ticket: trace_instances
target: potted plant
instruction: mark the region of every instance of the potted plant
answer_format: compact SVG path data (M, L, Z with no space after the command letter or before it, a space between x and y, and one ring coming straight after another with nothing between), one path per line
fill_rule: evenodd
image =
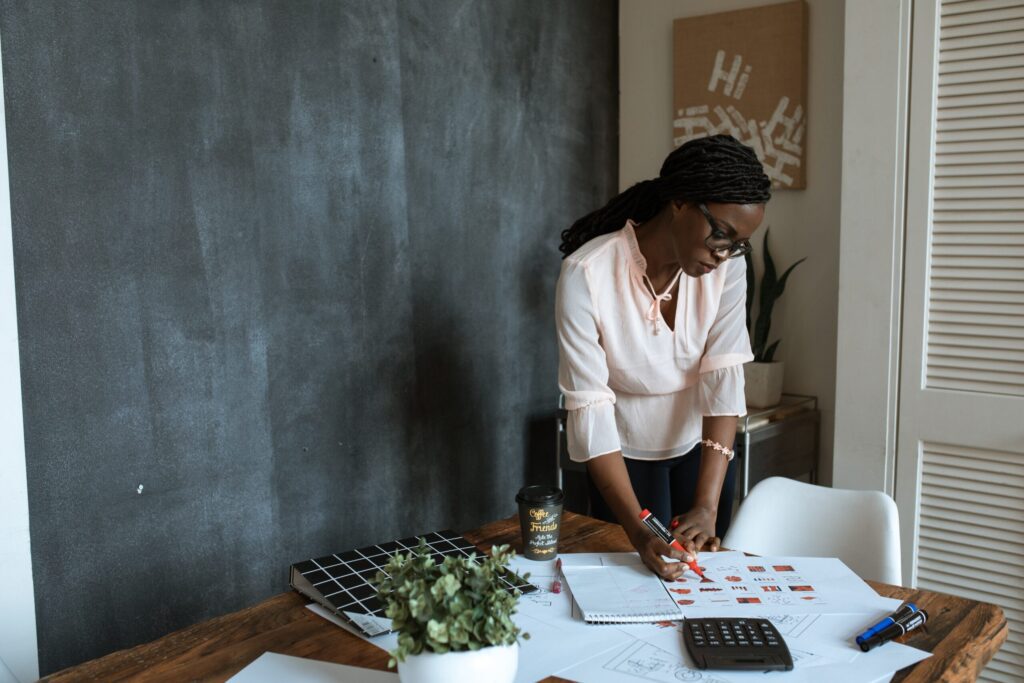
M806 259L802 258L785 270L781 277L777 277L774 263L771 257L768 242L770 229L766 229L763 245L764 270L761 281L759 306L756 324L751 329L751 311L754 298L755 282L753 261L749 253L745 256L747 268L746 322L751 335L754 360L744 365L746 403L748 407L761 408L777 405L781 398L784 369L783 361L774 361L774 355L781 339L768 344L773 306L783 293L788 278L793 269Z
M375 581L380 599L398 635L398 646L391 654L390 666L397 664L401 680L410 683L442 682L447 683L487 681L491 683L512 682L515 676L518 662L518 637L529 638L511 619L518 601L519 592L510 592L502 580L506 564L515 555L508 545L494 546L488 556L446 556L440 564L435 561L422 538L419 547L411 553L397 553L390 558L384 572L378 572Z

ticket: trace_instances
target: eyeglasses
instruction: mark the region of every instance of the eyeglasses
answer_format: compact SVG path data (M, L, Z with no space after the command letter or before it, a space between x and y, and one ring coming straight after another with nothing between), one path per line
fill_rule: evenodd
M713 251L717 253L725 252L728 259L739 258L751 252L753 248L747 239L733 241L726 231L722 229L716 220L703 203L698 203L697 206L707 221L711 229L711 233L705 240L705 244Z

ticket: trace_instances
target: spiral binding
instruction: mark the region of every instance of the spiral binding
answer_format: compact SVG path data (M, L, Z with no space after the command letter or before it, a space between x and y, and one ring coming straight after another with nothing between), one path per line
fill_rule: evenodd
M636 613L627 615L610 613L604 613L584 614L586 623L597 624L638 623L661 621L667 621L682 620L683 616L678 612L671 614L663 612L651 612L647 613Z

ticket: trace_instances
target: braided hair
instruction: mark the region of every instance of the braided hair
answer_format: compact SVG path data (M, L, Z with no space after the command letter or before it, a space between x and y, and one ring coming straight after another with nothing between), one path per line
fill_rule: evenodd
M561 234L562 242L559 248L564 258L594 237L621 229L629 218L640 224L654 217L668 201L677 200L742 204L762 204L770 200L770 181L754 151L729 135L715 135L689 141L671 152L663 163L658 178L639 182L613 198L601 208L582 217Z

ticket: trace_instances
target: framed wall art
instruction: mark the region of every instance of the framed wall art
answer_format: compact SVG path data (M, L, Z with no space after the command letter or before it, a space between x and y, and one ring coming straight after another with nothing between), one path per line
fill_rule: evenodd
M676 147L691 139L727 132L756 150L775 188L805 189L807 58L807 6L803 0L798 1L675 20L673 28L674 100L673 140Z

